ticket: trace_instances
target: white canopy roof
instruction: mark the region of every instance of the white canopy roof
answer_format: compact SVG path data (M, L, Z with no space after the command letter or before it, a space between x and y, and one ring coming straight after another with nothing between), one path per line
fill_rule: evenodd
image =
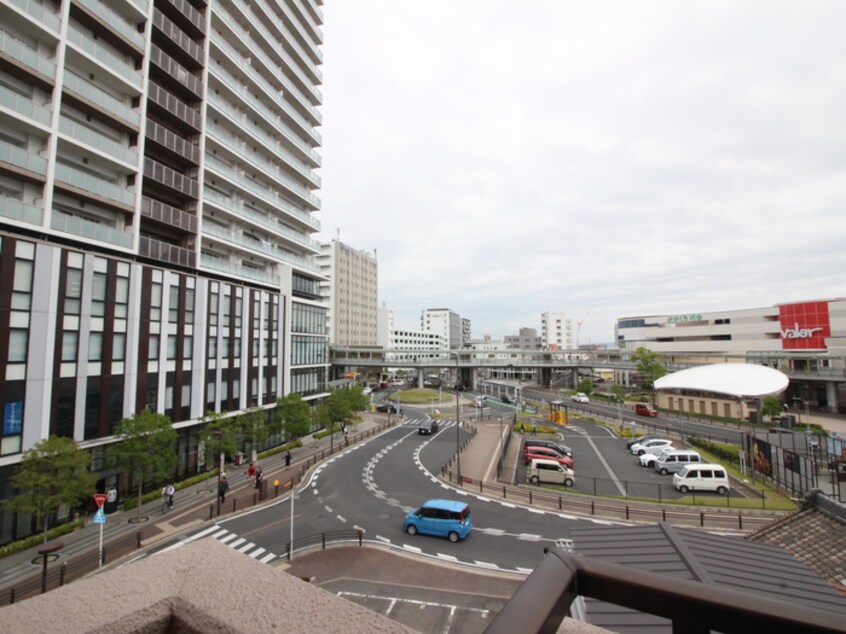
M779 393L787 387L789 380L787 376L779 371L762 365L738 363L727 363L695 367L670 374L655 380L655 388L659 390L686 389L699 390L742 397L758 397Z

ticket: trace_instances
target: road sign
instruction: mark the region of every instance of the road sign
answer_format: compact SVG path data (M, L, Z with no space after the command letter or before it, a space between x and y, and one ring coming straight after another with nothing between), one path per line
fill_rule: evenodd
M93 497L98 507L98 509L102 509L105 502L107 498L107 494L103 493L94 493Z
M93 523L98 524L105 524L106 520L105 515L101 507L95 514L93 518Z

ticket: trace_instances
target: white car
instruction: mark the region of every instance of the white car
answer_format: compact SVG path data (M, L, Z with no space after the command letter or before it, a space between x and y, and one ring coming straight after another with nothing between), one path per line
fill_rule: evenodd
M579 392L571 395L571 400L576 402L585 403L589 403L589 398L585 393Z
M657 454L662 450L672 445L672 441L665 439L654 439L641 443L635 443L631 448L632 454L639 456L648 453L652 453Z
M365 386L363 389L363 394L367 395L371 394L373 390L372 387L368 386Z
M656 462L661 459L667 453L675 449L671 446L663 447L661 451L649 452L640 455L638 459L641 467L654 467Z

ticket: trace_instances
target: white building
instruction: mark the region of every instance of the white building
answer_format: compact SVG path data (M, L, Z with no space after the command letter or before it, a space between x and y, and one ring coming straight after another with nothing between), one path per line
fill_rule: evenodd
M337 240L321 245L321 253L317 259L321 272L328 280L321 285L321 293L326 301L327 309L327 326L331 345L372 346L377 345L377 311L378 265L376 258L368 252L354 249Z
M542 346L551 350L565 350L577 348L578 343L575 336L572 319L562 312L546 312L541 314L541 338Z
M423 331L430 332L437 334L447 341L450 349L460 349L463 343L463 336L465 324L458 314L446 308L440 308L436 309L427 309L421 312L421 328ZM469 319L466 323L466 327L469 332Z

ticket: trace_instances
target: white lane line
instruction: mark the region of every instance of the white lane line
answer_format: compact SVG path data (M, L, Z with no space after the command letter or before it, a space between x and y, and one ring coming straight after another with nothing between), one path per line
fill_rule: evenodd
M346 523L347 520L342 516L341 515L337 515L336 518L343 523Z
M495 564L488 562L484 562L476 560L473 560L475 564L481 567L492 569L499 569L499 566Z
M250 550L256 547L255 543L250 542L238 549L238 552L243 553L245 553Z
M238 539L228 544L229 548L236 548L248 540L244 539L246 538L238 538Z
M196 534L189 537L183 541L187 543L201 538L213 532L218 530L220 528L218 525L214 525Z
M619 479L614 472L611 467L590 437L585 437L600 461L605 468L621 495L626 497L626 491Z
M238 537L234 533L220 539L219 541L225 544L234 539Z
M261 555L266 552L266 549L259 547L259 548L253 551L249 554L249 557L256 559L257 558Z
M515 509L517 508L515 504L510 503L506 502L500 502L500 505L505 507Z
M539 541L545 539L541 535L529 534L521 534L523 535L518 535L517 539L527 541Z
M531 574L533 571L533 569L520 567L516 567L516 571L527 574Z
M261 563L267 563L277 557L274 553L269 553L269 554L265 556L259 560Z
M325 505L324 504L324 508L326 512L330 514L332 513L332 509L329 506Z
M540 514L545 514L546 512L545 510L533 508L530 508L529 511L533 513Z
M444 560L452 562L458 562L458 561L457 557L450 555L439 553L437 553L437 557Z
M422 549L417 547L410 546L405 544L402 545L403 549L408 550L408 551L420 554L422 553Z
M222 529L212 535L213 538L217 539L222 536L228 533L229 533L228 529Z
M375 538L376 539L384 543L386 543L390 544L391 542L390 540L382 536L378 535L376 535Z

